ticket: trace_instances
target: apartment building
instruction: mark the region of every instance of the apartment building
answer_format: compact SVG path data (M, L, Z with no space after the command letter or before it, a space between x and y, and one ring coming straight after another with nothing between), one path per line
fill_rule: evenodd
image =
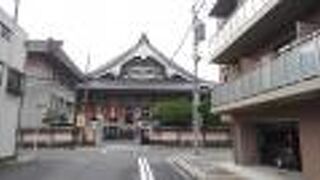
M210 38L212 62L220 65L221 73L220 77L221 83L214 89L212 103L213 103L212 112L221 115L222 119L231 123L233 128L235 158L237 163L248 165L259 164L279 167L302 172L307 180L316 180L320 178L320 138L320 35L320 1L314 0L217 0L209 15L217 19L218 31Z
M18 26L4 10L0 8L0 108L0 160L16 156L15 155L16 139L16 132L19 120L19 114L20 104L22 92L23 66L25 59L26 53L24 43L27 35L23 29Z
M72 127L74 122L76 90L75 89L76 85L81 82L84 75L73 62L62 47L63 43L64 42L51 39L46 40L29 40L26 42L27 56L24 66L26 80L25 84L24 103L23 101L21 128L24 135L23 143L27 144L33 141L32 134L38 133L42 134L38 141L43 140L47 137L44 134L46 134L45 129L53 126L64 127ZM45 142L39 142L43 144Z

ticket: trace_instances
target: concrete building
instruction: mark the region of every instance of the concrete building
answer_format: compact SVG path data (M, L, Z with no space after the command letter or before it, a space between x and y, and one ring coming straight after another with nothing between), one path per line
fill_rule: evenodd
M0 159L5 158L13 157L15 155L16 133L17 128L19 120L19 110L22 91L23 64L24 64L26 53L24 44L27 37L26 33L0 8L0 108Z
M25 62L24 67L26 78L24 100L22 112L22 120L21 124L22 132L29 132L29 134L37 130L52 126L73 126L74 121L76 92L75 88L77 84L81 82L84 76L68 56L62 48L62 41L58 41L51 39L42 41L38 40L30 40L26 42L27 55L26 64Z
M90 127L91 120L98 120L101 128L103 139L132 138L138 127L141 122L152 119L152 113L151 109L153 104L158 101L171 97L192 99L193 82L195 77L184 69L169 59L152 45L146 35L142 35L139 41L132 47L119 56L89 74L89 81L79 85L78 102L79 100L79 114L84 114L86 122L79 124L84 124ZM208 83L201 81L204 87L208 87Z
M234 150L237 163L248 165L259 164L282 167L288 169L302 171L306 180L316 180L320 178L320 138L320 40L319 36L320 20L320 1L312 0L218 0L210 14L218 19L218 30L211 39L211 46L212 62L219 64L221 68L221 84L216 87L213 92L212 107L213 112L221 115L224 120L231 122L233 127L234 143Z

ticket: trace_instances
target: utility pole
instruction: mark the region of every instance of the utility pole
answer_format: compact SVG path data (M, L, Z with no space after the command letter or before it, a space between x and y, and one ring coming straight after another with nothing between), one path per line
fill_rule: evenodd
M17 24L18 22L19 14L20 4L20 0L15 0L14 11L14 20Z
M200 152L200 144L202 120L198 109L200 104L200 91L198 73L198 68L199 62L201 58L199 54L199 43L205 39L204 25L200 20L198 16L198 12L196 9L196 3L192 8L192 24L194 33L193 46L193 55L194 67L194 71L193 92L193 101L192 112L193 120L194 142L194 146L195 154L199 154Z
M22 134L21 130L22 112L24 104L25 95L26 77L26 75L24 74L21 76L23 77L21 81L22 87L22 92L20 96L20 99L18 111L18 117L17 128L15 132L15 154L18 158L20 154L20 152L19 151L23 144L22 143Z
M83 125L84 125L84 127L80 127L80 133L81 145L84 145L85 137L85 131L86 125L89 121L89 119L87 119L87 114L89 107L89 91L88 82L89 82L87 74L88 74L90 66L91 61L90 52L87 57L87 62L85 66L85 74L86 76L84 80L84 86L85 84L84 93L84 102L83 111L84 121L85 121Z

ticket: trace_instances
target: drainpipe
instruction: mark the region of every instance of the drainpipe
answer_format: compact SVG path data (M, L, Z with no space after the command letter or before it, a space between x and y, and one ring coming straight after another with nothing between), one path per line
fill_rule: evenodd
M21 130L22 112L24 104L25 92L26 88L26 75L24 74L22 74L21 86L22 90L20 97L20 103L18 109L17 127L15 133L15 156L18 157L19 155L19 149L21 145L22 147L22 135Z

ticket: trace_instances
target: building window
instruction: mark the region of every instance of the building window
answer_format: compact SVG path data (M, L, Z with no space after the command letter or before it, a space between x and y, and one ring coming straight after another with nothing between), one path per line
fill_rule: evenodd
M144 121L145 120L149 120L151 117L151 108L149 107L143 107L142 110L142 114L141 115Z
M131 106L127 106L129 107L126 107L125 113L126 111L125 116L125 122L128 124L133 124L134 122L134 112L132 107Z
M187 81L185 78L180 75L176 74L172 76L171 75L171 80L175 81L176 82L183 82Z
M4 69L4 65L1 61L0 64L0 88L2 85L3 79Z
M4 39L8 41L11 41L11 39L13 35L13 33L11 29L2 23L0 21L0 36Z
M111 80L112 81L116 79L115 75L114 75L111 73L106 73L105 75L101 76L101 79L106 80Z
M7 88L7 92L8 92L14 95L20 95L22 92L22 74L18 71L11 68L9 69L8 70L8 75Z

